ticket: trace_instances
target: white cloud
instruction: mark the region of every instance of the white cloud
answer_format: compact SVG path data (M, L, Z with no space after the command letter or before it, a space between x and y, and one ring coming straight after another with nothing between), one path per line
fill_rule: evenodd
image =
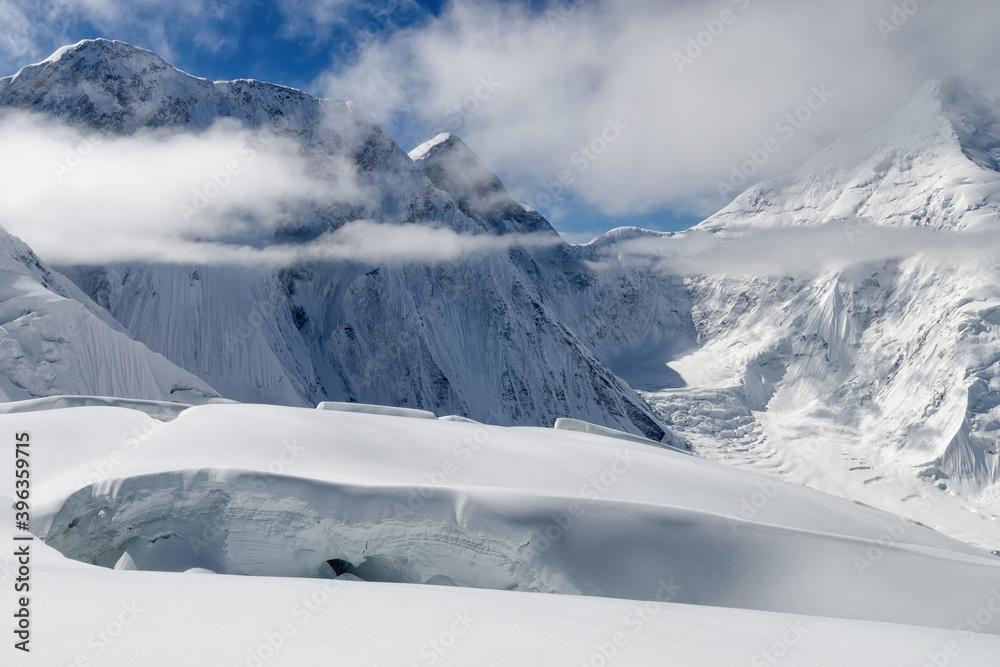
M423 224L398 225L351 219L336 230L306 244L276 243L275 228L293 226L312 211L378 210L378 197L360 184L353 162L324 153L308 154L295 142L221 123L199 135L177 134L164 137L148 133L130 137L100 137L32 115L14 113L0 119L0 153L9 157L0 163L0 179L6 190L0 205L0 225L29 244L43 258L56 265L150 262L287 266L304 261L350 261L380 263L435 263L506 250L514 246L554 244L554 237L464 235Z
M147 133L132 137L85 135L78 130L34 116L14 112L0 120L0 153L8 157L0 163L0 180L6 188L0 207L0 223L50 261L60 264L97 263L147 256L174 243L211 242L258 244L272 240L275 226L291 220L299 206L351 205L364 199L350 162L324 155L322 170L292 141L221 124L199 135L181 134L164 137Z
M451 262L504 252L514 247L546 247L559 242L553 235L514 235L460 234L450 229L421 224L402 225L359 220L351 222L307 244L278 244L265 247L255 247L232 244L175 242L164 248L149 247L145 257L132 246L127 249L128 256L133 260L166 263L260 266L279 268L314 262L353 262L365 264L430 264Z
M921 255L943 262L995 261L1000 252L1000 231L977 231L943 232L924 229L879 226L865 220L844 220L821 225L776 229L756 229L735 233L692 230L669 236L648 236L624 241L609 247L607 258L596 264L598 268L606 263L649 267L671 275L756 276L813 276L860 264L906 258Z
M401 22L409 23L426 16L426 12L416 0L385 0L378 2L371 0L280 0L279 5L284 18L283 32L292 36L306 36L320 43L328 38L330 29L334 27L342 27L354 34L354 42L347 44L341 53L348 53L355 48L363 48L374 41L384 32L396 29Z
M722 206L715 187L746 154L772 137L782 138L780 149L763 171L764 178L791 171L843 133L885 118L905 104L927 78L961 77L988 93L1000 90L1000 44L992 33L1000 18L1000 5L991 0L950 3L939 0L844 0L835 4L813 0L717 0L709 2L664 2L660 0L567 0L545 12L528 12L520 4L483 0L456 0L442 16L419 28L401 31L363 51L357 66L327 75L319 84L328 96L356 101L392 129L416 127L428 137L438 130L454 130L506 179L520 198L549 212L559 209L558 199L546 207L538 205L544 183L554 183L562 171L573 182L566 191L609 214L638 214L664 206L708 214ZM793 137L783 138L776 131L777 121L806 102L813 86L825 86L833 95ZM610 118L629 126L612 144L598 141ZM491 77L501 84L486 100L476 96L482 77ZM691 48L689 61L678 62L676 55L701 38L703 46ZM603 151L592 160L579 149L592 143ZM893 6L917 7L912 15L893 16ZM890 31L878 22L896 20L899 29ZM460 128L452 128L458 107Z
M222 123L199 135L146 133L131 137L100 137L26 113L11 113L0 119L0 153L9 157L0 163L0 180L6 187L0 206L0 224L32 246L43 258L57 265L144 262L247 265L277 267L316 261L348 261L370 263L435 263L506 251L515 245L540 247L560 242L557 236L467 235L425 224L390 224L354 219L306 244L276 243L274 230L314 207L344 210L377 209L376 199L367 197L352 163L325 154L313 156L292 141ZM1000 254L1000 233L969 232L949 233L883 227L853 220L811 227L719 233L692 231L664 237L647 236L615 245L607 262L646 265L671 274L744 275L810 275L859 263L923 254L946 260L961 261Z
M366 0L281 0L285 34L316 39L343 22L364 41L356 65L324 76L316 85L326 96L357 101L398 136L426 139L442 129L456 132L501 176L517 198L556 218L583 206L605 214L628 216L668 206L681 213L709 214L722 206L715 184L728 179L732 167L771 137L781 137L780 148L757 177L764 178L793 170L840 134L882 119L903 105L926 78L959 77L987 93L1000 92L1000 42L994 38L1000 7L994 0L843 0L834 5L816 0L562 0L545 12L528 11L520 3L495 0L455 0L441 16L397 32L399 18L423 11L411 0L377 3ZM237 35L242 12L252 9L236 0L180 0L169 5L158 0L0 0L0 22L8 28L0 38L0 64L38 60L66 41L67 27L84 19L111 36L124 35L171 60L180 34L208 48L224 48ZM777 120L804 104L813 86L824 86L834 94L790 139L776 134ZM675 56L701 37L702 52L679 68ZM622 129L611 141L604 141L609 120ZM349 23L352 16L375 16L372 26ZM916 8L911 15L894 13L894 7Z
M19 6L9 0L0 0L0 25L4 26L0 36L0 63L5 58L16 58L27 54L31 52L36 31Z

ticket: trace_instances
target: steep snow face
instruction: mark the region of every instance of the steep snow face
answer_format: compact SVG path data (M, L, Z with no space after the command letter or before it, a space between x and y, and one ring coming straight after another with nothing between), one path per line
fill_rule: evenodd
M514 260L521 262L525 274L533 276L542 302L594 355L632 388L657 389L675 385L681 379L665 364L678 353L695 347L696 333L690 315L691 304L682 279L608 260L609 245L657 233L636 230L618 230L605 240L579 247L556 246L528 249ZM470 217L482 221L484 227L519 233L546 234L555 233L544 218L514 201L497 178L461 140L451 134L442 134L414 149L409 155L437 186L451 194ZM669 425L673 416L661 413L662 421Z
M3 401L71 394L93 394L163 400L201 401L218 396L207 384L131 339L118 323L65 278L45 265L19 240L0 230L0 389Z
M518 271L508 256L494 256L473 262L424 268L387 267L302 270L271 275L253 271L199 267L132 267L101 270L82 283L139 338L171 358L182 359L227 397L245 401L304 405L329 400L416 407L503 425L552 423L560 416L573 416L662 440L667 435L626 385L607 369L547 306L545 297ZM195 341L176 335L177 328L197 333Z
M321 377L328 394L337 398L426 408L439 414L457 414L500 425L554 423L554 416L576 416L662 440L666 432L645 414L644 406L630 398L631 391L600 362L548 306L545 297L514 262L530 263L531 259L517 254L426 268L378 268L335 284L307 278L295 282L295 302L320 315L302 328L306 336L321 338L322 357L337 363L324 366ZM401 341L400 330L418 333L411 341ZM338 310L320 306L337 302Z
M297 331L284 291L273 277L264 272L249 269L182 266L126 266L68 272L80 281L81 286L118 318L131 334L158 352L193 371L228 398L244 402L268 402L300 406L312 404L319 395L318 382L311 372L310 354L300 339L290 335L291 344L287 343L286 333Z
M684 380L667 364L679 355L697 348L698 334L692 316L693 304L684 279L627 260L623 263L615 250L618 243L640 243L645 239L659 239L662 234L645 230L623 228L610 232L590 243L575 249L581 263L587 267L586 273L559 286L564 296L558 302L566 307L568 318L599 357L617 374L638 390L653 390L684 385Z
M876 266L862 266L813 279L783 280L692 279L689 283L697 308L693 316L704 336L702 348L670 364L692 388L735 391L745 409L758 413L758 428L719 427L731 414L724 410L722 421L709 420L699 426L704 434L724 432L743 446L775 447L784 442L794 460L796 447L813 452L818 443L844 454L840 467L852 468L848 486L893 484L916 475L946 491L968 498L971 507L995 516L994 488L1000 477L996 458L997 420L991 386L997 382L995 362L996 331L990 314L999 275L976 268L935 265L920 257ZM788 461L809 482L823 484L820 461ZM664 409L675 411L685 402L684 392L671 391L653 400ZM983 283L990 285L988 295L981 295Z
M352 205L305 206L273 233L275 242L305 244L351 220L428 224L466 234L521 234L544 238L543 248L531 243L445 265L310 264L283 271L192 266L119 266L67 269L67 273L139 340L236 400L300 406L330 400L387 404L461 415L500 424L551 425L559 417L571 417L675 443L642 399L591 352L554 299L549 265L575 267L576 260L543 218L511 201L499 180L456 138L443 138L412 160L373 121L348 104L314 99L298 91L253 81L211 82L176 71L153 54L119 42L85 41L0 83L0 105L39 112L101 132L199 132L226 118L250 128L265 128L296 140L318 175L333 156L351 163L364 201Z

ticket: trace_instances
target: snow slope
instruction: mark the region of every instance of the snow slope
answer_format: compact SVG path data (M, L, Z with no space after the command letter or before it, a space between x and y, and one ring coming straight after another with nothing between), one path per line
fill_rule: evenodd
M70 394L96 394L164 400L204 401L219 396L210 386L130 338L121 325L68 280L48 267L20 240L0 230L0 399L7 401Z
M674 601L950 627L961 621L963 605L985 586L1000 585L1000 560L926 528L862 506L647 444L559 430L510 428L363 413L260 406L212 405L187 409L170 422L156 422L144 413L116 407L84 407L7 416L43 445L34 451L36 532L62 553L99 565L182 571L198 567L224 573L278 576L321 576L331 559L351 564L348 570L367 580L425 584L440 579L465 587L650 599L660 577L680 585ZM119 457L108 474L94 478L94 462L110 461L124 434L133 432L139 441ZM70 450L60 444L83 423L94 425ZM744 518L744 500L763 506ZM907 583L924 577L920 592ZM867 552L873 545L882 552L873 560Z
M797 664L914 664L955 648L954 664L988 665L1000 648L1000 560L922 526L861 505L656 446L593 434L535 428L511 428L360 412L214 404L187 409L168 422L120 404L0 414L5 429L32 433L33 529L47 544L35 543L35 645L42 654L69 664L79 652L101 664L126 664L140 656L199 656L198 664L253 664L253 653L272 636L274 664L297 664L337 653L341 664L432 663L477 664L550 664L604 664L593 655L613 651L623 664L734 664L788 657ZM112 642L90 638L120 617L130 623ZM68 616L75 603L92 597L88 623ZM98 568L62 559L51 547L80 560L106 566ZM314 620L336 618L337 632ZM167 627L185 633L180 643Z

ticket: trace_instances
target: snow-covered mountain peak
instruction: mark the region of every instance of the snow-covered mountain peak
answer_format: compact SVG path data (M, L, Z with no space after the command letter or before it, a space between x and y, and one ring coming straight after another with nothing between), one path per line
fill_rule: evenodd
M414 149L409 155L437 187L451 194L465 207L470 208L482 218L488 218L499 209L510 208L515 204L499 179L461 139L454 135L444 133Z
M925 82L914 96L906 108L915 112L922 109L926 112L939 115L943 113L985 113L995 115L997 110L996 101L989 97L969 89L966 85L956 79L938 79Z
M0 98L4 105L40 112L60 115L65 121L120 133L130 133L143 126L164 126L178 120L171 112L171 102L207 93L213 88L211 82L193 77L172 67L152 52L118 41L98 39L84 41L60 49L42 62L25 67L12 77L0 82Z
M512 198L501 181L471 149L458 137L449 133L443 133L419 146L409 153L410 157L436 187L448 193L457 200L462 211L471 218L481 221L484 227L491 232L528 234L539 233L555 235L555 231L543 216L534 211L528 210Z
M121 41L102 38L80 40L78 43L62 46L42 61L26 66L12 76L0 78L0 87L23 77L32 78L40 72L46 72L50 77L54 72L65 71L82 72L100 65L107 67L112 66L120 70L129 69L138 74L151 67L179 72L154 53Z
M883 124L842 138L793 173L750 187L719 213L700 225L702 229L778 228L829 223L861 218L880 225L940 229L969 229L996 222L1000 213L1000 104L990 98L968 91L954 81L928 81L905 108Z
M924 84L907 106L894 116L892 120L881 128L883 134L897 142L907 141L912 146L919 141L941 145L954 145L956 141L967 156L985 169L997 171L1000 143L1000 105L997 100L970 90L956 80L933 80Z
M447 146L454 144L456 142L464 143L454 135L446 132L438 135L432 139L423 143L408 153L410 157L415 163L428 157L430 153L436 149L441 150L447 150Z
M995 99L966 90L951 82L937 82L938 86L936 90L942 116L949 121L966 156L981 167L995 172L1000 170L1000 103Z
M159 63L171 67L155 53L119 40L111 40L104 38L85 39L75 44L67 45L60 48L38 65L43 65L59 63L72 64L83 63L90 66L99 61L130 62L140 66L152 63Z
M242 80L215 82L193 76L175 68L153 53L120 41L99 39L84 41L58 50L46 60L24 68L12 77L0 80L0 106L23 109L58 117L62 121L84 126L90 129L128 135L141 129L171 128L198 131L206 129L221 118L232 118L251 128L270 126L300 134L316 127L324 112L334 111L350 119L362 116L344 104L319 100L299 90L252 80ZM376 125L367 117L359 119L367 126Z
M905 109L918 110L923 109L937 114L950 107L964 107L968 100L978 97L957 80L953 79L934 79L926 82L919 88Z

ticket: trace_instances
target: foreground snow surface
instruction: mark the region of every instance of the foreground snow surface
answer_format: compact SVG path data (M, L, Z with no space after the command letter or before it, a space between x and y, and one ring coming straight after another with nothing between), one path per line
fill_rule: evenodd
M85 401L79 406L0 414L5 433L30 432L34 534L32 568L32 656L14 655L19 664L399 665L603 665L607 664L996 665L1000 642L1000 559L919 525L870 508L660 447L583 432L530 428L496 428L473 423L353 412L240 405L204 405L173 414L154 404ZM8 554L2 559L6 612L12 615L15 561ZM13 522L7 490L1 524L8 545ZM1 650L14 654L10 638Z
M959 652L944 665L995 666L1000 640L993 636L897 625L667 603L641 604L630 601L409 585L145 572L115 572L66 560L39 544L35 562L34 631L30 656L14 655L8 640L1 649L5 664L68 665L338 665L349 666L386 665L668 665L933 665L951 643ZM10 595L4 595L5 613L10 610Z

